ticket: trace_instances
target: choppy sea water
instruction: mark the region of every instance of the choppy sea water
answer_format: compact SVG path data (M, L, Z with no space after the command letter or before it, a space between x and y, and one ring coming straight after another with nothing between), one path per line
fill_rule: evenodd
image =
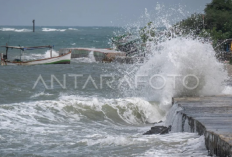
M224 67L215 61L210 54L212 50L209 45L204 45L196 41L176 39L168 43L163 44L174 45L164 50L173 53L169 54L159 52L159 56L153 57L142 65L127 65L114 63L110 64L98 63L90 58L74 59L73 58L70 65L46 65L24 66L5 66L0 67L0 156L117 156L177 156L207 156L208 154L204 144L204 138L194 133L181 133L175 132L165 135L158 135L144 136L143 133L150 129L153 123L165 120L165 116L169 109L170 105L164 107L159 106L167 102L166 96L174 94L181 95L182 91L172 91L168 83L167 88L160 90L154 90L145 85L137 89L132 88L127 83L134 80L133 75L135 73L143 75L150 75L160 71L170 74L176 73L183 74L187 71L199 67L196 74L201 75L209 84L205 83L198 91L202 94L206 93L211 83L215 81L220 82L222 77L213 77L215 71L219 72L220 76L224 76L224 71L219 69ZM49 45L54 45L57 52L59 48L74 47L88 47L105 48L109 47L108 43L114 32L121 28L100 27L37 27L36 32L32 33L29 27L6 27L0 27L0 45L5 45L6 41L12 45L30 46ZM206 53L206 57L197 55L204 62L197 65L193 63L189 65L189 69L178 68L190 63L185 60L186 54L179 55L176 50L180 51L195 50L188 47L192 44L194 44L196 51L202 50ZM41 50L37 51L27 52L26 57L31 58L46 56L46 50ZM213 72L203 68L205 64L212 65ZM11 57L17 57L17 52L12 52ZM193 56L195 52L190 51L189 54ZM184 48L177 47L181 44ZM124 83L119 82L124 78ZM2 53L5 49L0 49ZM208 78L203 73L207 73ZM128 82L126 77L130 77ZM112 82L107 85L107 81ZM219 85L215 85L219 89Z

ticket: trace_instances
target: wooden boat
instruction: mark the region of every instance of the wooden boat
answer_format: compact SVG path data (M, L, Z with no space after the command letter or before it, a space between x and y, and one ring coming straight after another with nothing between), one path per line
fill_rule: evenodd
M52 49L53 47L49 45L50 46L43 46L29 47L25 47L9 46L5 45L7 46L1 46L6 48L6 54L1 53L1 65L30 65L47 64L70 64L71 56L71 50L68 51L68 53L60 55L56 57L52 57ZM50 58L40 59L36 60L24 61L22 59L23 52L27 50L43 49L45 48L49 48L50 50ZM20 59L16 59L12 61L9 61L8 58L8 49L19 49L20 51Z
M90 52L94 53L93 54L94 60L98 62L110 62L114 61L116 57L121 56L126 56L126 53L124 52L118 51L107 49L88 48L66 48L64 49L60 49L59 51L59 55L61 55L65 53L67 53L67 51L71 50L72 52L71 58L78 58L85 57L89 57Z

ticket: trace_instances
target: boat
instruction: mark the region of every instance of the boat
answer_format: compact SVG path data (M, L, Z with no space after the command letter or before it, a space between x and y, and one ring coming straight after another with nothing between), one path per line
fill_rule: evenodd
M71 50L72 52L71 58L77 58L88 57L91 52L93 53L94 60L98 62L111 62L115 60L115 58L119 57L120 56L126 56L126 53L124 52L118 51L107 49L91 48L64 48L59 50L59 55L63 55L63 54L67 53L67 51Z
M71 52L73 51L69 50L67 53L54 57L52 56L52 52L53 46L41 46L29 47L15 46L11 46L5 45L7 46L0 46L6 48L6 54L1 53L1 65L31 65L48 64L70 64L71 56ZM50 58L47 58L35 60L24 60L22 59L23 53L24 52L27 50L43 49L45 48L50 49ZM19 59L15 59L12 61L8 60L8 50L11 49L19 49L20 51L20 57Z

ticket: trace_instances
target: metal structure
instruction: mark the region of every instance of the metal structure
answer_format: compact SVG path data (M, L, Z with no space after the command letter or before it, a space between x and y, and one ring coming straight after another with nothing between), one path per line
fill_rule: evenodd
M49 46L41 46L29 47L15 46L11 46L5 45L7 46L1 46L6 48L6 54L1 53L1 65L30 65L47 64L70 64L71 56L71 50L69 51L65 54L57 56L52 57L52 52L53 46L47 45ZM47 58L32 60L23 60L22 57L25 51L28 50L44 49L45 48L51 49L50 50L50 56L51 57ZM20 50L20 57L21 58L12 60L13 61L8 60L8 50L10 49L16 49Z

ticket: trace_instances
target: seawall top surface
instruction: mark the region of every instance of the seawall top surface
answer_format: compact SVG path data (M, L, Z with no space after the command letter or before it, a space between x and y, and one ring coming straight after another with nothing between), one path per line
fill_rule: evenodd
M173 97L173 102L183 109L181 112L187 116L192 118L198 121L199 122L206 128L207 132L210 132L218 135L222 139L227 142L232 146L232 95L223 95L219 96L197 97L174 98Z

